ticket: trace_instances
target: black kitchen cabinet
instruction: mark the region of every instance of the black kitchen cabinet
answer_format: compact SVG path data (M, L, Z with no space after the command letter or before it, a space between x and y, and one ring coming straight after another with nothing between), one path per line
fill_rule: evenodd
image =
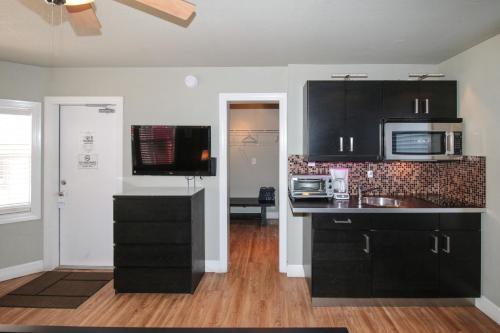
M384 81L383 86L383 118L414 118L418 119L435 118L457 118L457 81Z
M438 251L433 240L438 237L433 231L411 230L378 230L373 232L373 297L432 297L437 295L439 291L439 276Z
M129 292L180 293L193 293L200 281L205 271L204 212L204 189L188 191L180 189L166 189L162 192L152 188L151 195L146 188L141 194L127 193L114 196L114 287L117 293Z
M345 82L346 90L345 99L346 107L344 140L347 145L347 151L348 155L353 157L357 160L378 160L381 154L381 149L379 140L380 130L380 124L379 120L382 112L382 84L378 82L368 81L369 82L357 81Z
M339 214L313 213L311 222L304 225L304 244L304 261L307 265L306 275L313 298L449 298L472 298L480 296L481 264L481 237L480 233L481 215L477 213L439 213L411 214L407 213L373 214L362 213L356 214Z
M481 275L481 244L480 221L480 215L476 214L442 214L440 224L440 297L480 297Z
M380 155L380 146L378 138L379 132L379 120L382 110L382 83L374 81L308 81L304 87L304 155L308 160L317 161L344 160L377 160Z
M316 228L313 230L312 253L311 291L312 297L371 297L371 265L370 230L363 230L364 221L363 217L357 218L351 218L341 214L333 216L326 214L313 215L313 224Z

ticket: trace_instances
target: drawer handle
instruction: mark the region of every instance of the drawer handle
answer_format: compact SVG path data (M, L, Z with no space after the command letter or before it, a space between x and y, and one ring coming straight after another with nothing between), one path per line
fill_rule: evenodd
M363 251L368 254L370 253L370 239L369 235L365 234L363 234L363 235L365 239L365 249L364 247Z
M352 222L352 221L350 218L346 220L338 220L334 219L333 222L337 224L351 224Z
M443 236L445 239L445 249L444 247L443 252L447 253L448 254L452 253L451 252L451 240L450 236L447 235L443 235Z
M414 101L414 112L415 114L419 114L419 104L420 102L418 98L417 97Z
M434 242L433 245L434 243L432 250L431 248L431 252L437 254L438 252L438 237L435 235L430 236L432 237Z

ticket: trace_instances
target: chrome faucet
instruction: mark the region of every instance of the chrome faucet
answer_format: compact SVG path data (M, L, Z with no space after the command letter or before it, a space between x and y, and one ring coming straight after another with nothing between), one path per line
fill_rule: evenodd
M363 193L366 192L372 191L380 189L380 187L375 187L363 189L363 187L362 185L358 185L358 205L361 206L362 206L362 201Z

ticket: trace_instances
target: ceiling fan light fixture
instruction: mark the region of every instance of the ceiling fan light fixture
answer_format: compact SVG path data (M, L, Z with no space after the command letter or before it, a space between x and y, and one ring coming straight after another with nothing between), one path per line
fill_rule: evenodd
M66 6L74 6L85 5L94 2L94 0L66 0L65 3Z

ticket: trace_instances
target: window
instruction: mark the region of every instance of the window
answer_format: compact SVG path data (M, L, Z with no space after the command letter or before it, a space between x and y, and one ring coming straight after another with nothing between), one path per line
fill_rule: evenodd
M0 100L0 223L6 223L40 219L41 195L41 156L40 103L4 100Z

